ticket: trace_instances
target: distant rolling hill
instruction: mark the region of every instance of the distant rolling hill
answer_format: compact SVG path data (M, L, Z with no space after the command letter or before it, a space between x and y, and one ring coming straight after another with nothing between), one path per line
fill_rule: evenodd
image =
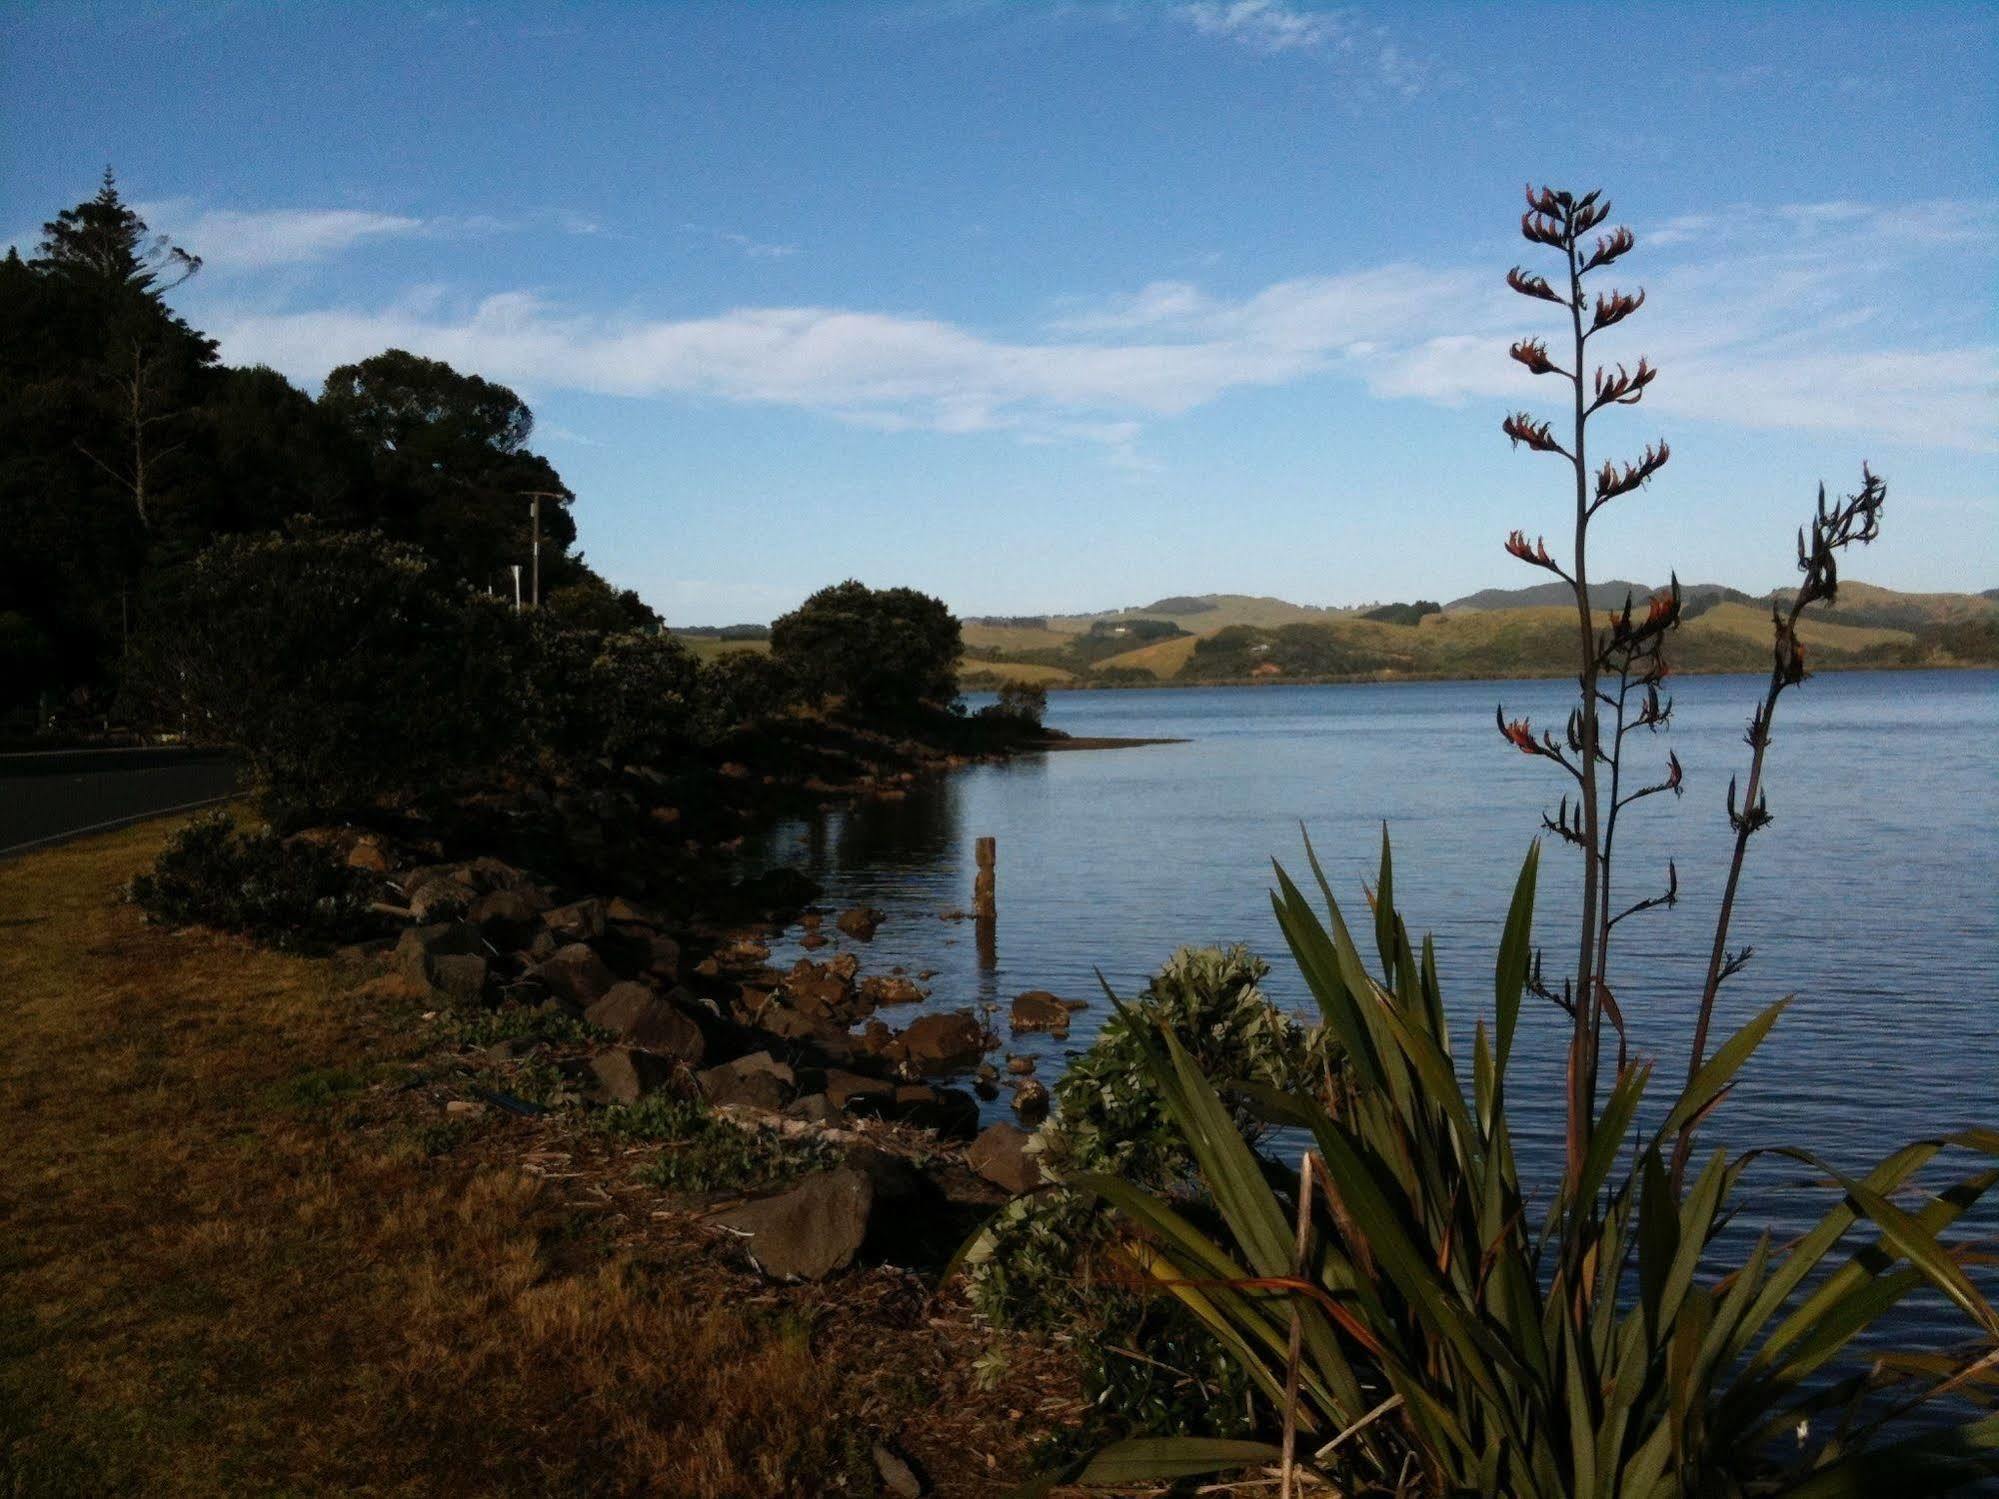
M1172 597L1147 606L1010 623L968 622L962 678L970 688L1015 679L1074 686L1245 681L1516 677L1564 674L1572 669L1574 615L1567 587L1559 583L1511 590L1491 589L1465 596L1412 624L1369 619L1354 610L1300 605L1269 597L1229 594ZM1987 594L1906 593L1848 581L1835 608L1815 607L1801 633L1814 669L1999 664L1999 589ZM1682 672L1757 671L1770 660L1770 608L1783 593L1754 595L1718 584L1681 585L1687 613L1671 656ZM1106 654L1105 634L1120 634L1136 620L1164 620L1187 633ZM1627 596L1642 604L1655 588L1616 579L1591 588L1599 611L1621 608Z

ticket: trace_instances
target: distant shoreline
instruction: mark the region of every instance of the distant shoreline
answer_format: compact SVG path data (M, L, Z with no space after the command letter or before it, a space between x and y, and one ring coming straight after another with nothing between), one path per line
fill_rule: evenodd
M1397 672L1245 678L1165 679L1143 682L1072 679L1037 683L1051 693L1081 691L1164 691L1212 688L1262 688L1295 686L1372 685L1430 685L1455 682L1570 681L1568 674L1525 671L1474 675ZM1813 669L1811 676L1880 672L1889 673L1999 671L1992 663L1953 662L1829 664ZM1763 677L1761 670L1675 670L1671 677ZM997 692L997 682L990 684L961 684L961 692ZM1119 743L1147 743L1160 741L1133 740Z

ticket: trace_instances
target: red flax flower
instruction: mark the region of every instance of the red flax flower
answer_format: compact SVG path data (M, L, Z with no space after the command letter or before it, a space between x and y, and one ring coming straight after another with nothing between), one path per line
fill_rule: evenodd
M1637 463L1625 465L1620 472L1616 464L1607 461L1596 476L1596 505L1601 505L1644 484L1670 458L1670 448L1663 439L1655 447L1648 446Z
M1510 288L1523 295L1529 296L1567 306L1569 302L1552 288L1546 279L1540 275L1527 273L1521 267L1515 267L1508 272L1506 279Z
M1636 405L1641 398L1643 390L1657 378L1657 370L1650 366L1647 359L1641 357L1635 372L1628 372L1620 362L1614 376L1599 366L1594 375L1595 398L1588 409L1592 412L1607 404Z
M1620 226L1608 236L1600 236L1594 249L1581 264L1580 269L1585 272L1610 264L1634 247L1636 239L1628 228Z
M1536 423L1529 413L1512 414L1503 421L1502 430L1517 445L1523 443L1535 451L1567 454L1566 450L1555 440L1548 422Z
M1544 538L1537 537L1535 544L1530 548L1523 531L1515 530L1510 533L1504 548L1511 555L1522 561L1551 570L1556 570L1556 565L1545 547Z
M1599 331L1623 320L1640 308L1645 301L1645 292L1641 289L1635 294L1627 294L1620 291L1613 291L1606 295L1601 293L1597 296L1591 332Z
M1643 628L1649 630L1657 627L1677 613L1678 601L1672 594L1655 594L1649 601L1648 612Z
M1566 374L1564 370L1550 360L1545 342L1539 339L1525 339L1512 344L1509 356L1535 374Z
M1504 717L1503 708L1496 708L1496 721L1502 735L1524 753L1530 755L1544 754L1543 748L1534 739L1529 721L1525 718L1509 722Z

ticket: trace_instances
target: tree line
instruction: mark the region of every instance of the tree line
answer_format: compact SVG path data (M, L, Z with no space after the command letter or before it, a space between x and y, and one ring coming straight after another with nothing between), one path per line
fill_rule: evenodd
M107 171L99 192L45 223L36 255L0 261L0 557L0 721L99 727L112 717L242 746L264 781L316 799L389 793L526 754L658 761L715 738L741 722L837 697L847 710L880 716L954 699L960 625L940 601L910 589L875 590L853 580L820 591L770 629L771 655L697 662L634 591L613 588L576 550L575 497L552 464L530 448L534 415L512 389L398 348L332 370L316 398L267 367L223 364L215 341L173 313L166 294L201 270L200 256L149 229ZM515 567L538 576L539 608L517 610Z

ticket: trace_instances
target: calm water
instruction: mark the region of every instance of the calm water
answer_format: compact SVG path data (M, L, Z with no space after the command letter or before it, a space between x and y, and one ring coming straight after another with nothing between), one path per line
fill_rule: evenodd
M1302 1011L1310 1006L1267 903L1273 856L1305 882L1301 827L1308 831L1352 921L1386 821L1395 847L1398 902L1414 932L1432 931L1463 1055L1473 1016L1489 1009L1494 949L1520 859L1567 779L1498 739L1493 704L1558 727L1568 706L1563 683L1522 682L1053 693L1049 722L1078 735L1180 737L1186 744L1038 756L957 774L896 803L838 811L775 830L764 853L804 864L827 888L827 905L874 904L890 914L872 945L858 949L866 971L934 969L932 1006L955 1008L1043 987L1072 998L1099 996L1093 969L1130 994L1177 945L1246 943L1271 963L1267 992ZM1756 958L1724 991L1717 1036L1786 992L1799 997L1710 1129L1711 1143L1805 1145L1846 1166L1866 1165L1907 1138L1999 1116L1999 672L1829 674L1785 695L1768 768L1771 826L1754 840L1731 942L1754 944ZM1671 734L1634 740L1637 765L1661 770L1669 743L1687 768L1684 799L1658 796L1630 810L1619 834L1617 907L1661 885L1669 855L1680 868L1680 905L1635 916L1619 928L1611 978L1639 1051L1659 1058L1658 1101L1682 1072L1730 839L1721 799L1730 775L1747 768L1742 733L1761 680L1725 677L1679 680ZM1529 999L1510 1080L1524 1165L1545 1164L1560 1127L1561 1016ZM1545 847L1536 924L1555 974L1572 955L1578 859L1563 845ZM973 839L998 838L998 961L982 967L970 925L939 921L938 911L970 904ZM1761 1172L1752 1217L1785 1228L1825 1197L1799 1187L1796 1167ZM1067 1050L1085 1048L1107 1008L1098 997L1065 1041L1021 1036L1051 1083Z

